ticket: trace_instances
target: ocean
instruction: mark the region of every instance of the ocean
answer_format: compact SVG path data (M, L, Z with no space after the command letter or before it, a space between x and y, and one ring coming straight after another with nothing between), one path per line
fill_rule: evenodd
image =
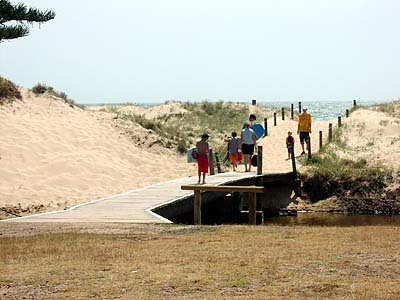
M314 101L301 102L301 106L307 106L309 112L312 116L314 121L323 120L328 120L336 118L339 116L344 116L347 109L351 109L353 106L353 101L330 101L328 102ZM290 113L291 104L295 105L294 106L294 112L297 113L299 112L299 102L294 103L288 102L257 102L257 104L263 105L269 108L279 109L284 108ZM367 101L357 101L357 105L366 106L376 104L379 102Z
M351 109L353 106L353 101L305 101L301 102L302 106L307 106L309 112L312 116L314 121L323 120L330 120L345 115L346 109ZM299 110L299 102L281 101L257 101L257 105L262 105L267 107L279 110L280 111L282 107L290 113L291 104L295 105L294 106L294 111L296 114ZM140 105L147 108L163 104L166 102L152 102L150 103L132 103L136 105ZM365 106L377 104L385 102L383 101L379 102L375 101L361 101L357 100L357 105ZM118 103L98 103L94 104L83 104L88 106L95 105L118 105Z

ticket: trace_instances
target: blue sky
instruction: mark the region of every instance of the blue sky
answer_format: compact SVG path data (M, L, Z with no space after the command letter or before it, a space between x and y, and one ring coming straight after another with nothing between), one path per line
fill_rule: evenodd
M262 101L324 101L357 99L378 101L398 99L400 95L400 42L398 30L400 26L400 0L282 0L278 1L260 0L205 0L201 1L179 0L114 1L96 0L78 1L22 0L25 4L42 9L53 9L57 18L40 26L33 25L30 36L0 43L0 75L28 89L40 82L64 92L72 99L81 103L116 102L162 102L167 100L196 101L204 100L248 101L255 99Z

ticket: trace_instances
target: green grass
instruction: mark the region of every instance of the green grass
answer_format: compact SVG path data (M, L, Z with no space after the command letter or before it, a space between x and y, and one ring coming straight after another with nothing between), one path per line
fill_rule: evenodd
M334 150L328 149L324 149L326 151L312 155L311 159L304 159L303 164L310 168L309 172L313 174L322 175L326 178L337 181L345 181L354 179L360 177L366 178L368 177L379 178L388 172L382 167L378 166L369 166L366 159L352 159L342 158L337 155Z

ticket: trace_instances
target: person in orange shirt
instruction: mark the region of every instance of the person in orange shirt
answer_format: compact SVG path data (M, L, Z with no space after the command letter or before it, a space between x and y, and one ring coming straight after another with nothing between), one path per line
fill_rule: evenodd
M301 155L305 154L304 145L304 143L307 143L307 148L308 150L308 145L309 137L311 133L311 127L312 119L311 114L308 113L308 109L305 105L302 109L303 112L299 115L298 127L297 134L299 134L300 141L302 149L302 151Z

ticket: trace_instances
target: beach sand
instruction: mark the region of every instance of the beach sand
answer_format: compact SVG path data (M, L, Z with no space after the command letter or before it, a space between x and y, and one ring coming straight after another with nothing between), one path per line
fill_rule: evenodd
M85 202L176 178L196 175L196 165L186 163L186 157L179 155L168 149L160 151L160 147L139 147L113 125L112 114L83 110L47 96L37 96L25 90L23 90L23 101L16 101L11 105L0 106L0 207L19 206L28 211L61 209ZM138 134L150 136L146 130L138 130Z
M115 124L112 113L101 112L101 108L93 108L84 110L48 96L37 96L26 90L22 90L23 101L16 101L12 104L0 106L0 207L20 207L19 213L24 214L40 211L57 210L176 178L191 176L196 183L196 165L186 163L186 157L177 154L159 143L156 134L137 125L132 125L135 132L136 140L127 135ZM367 159L371 163L379 163L399 169L400 163L400 120L377 111L360 109L351 114L349 118L343 118L344 135L349 151L343 154ZM288 120L278 120L278 125L269 124L269 135L257 143L264 148L263 170L268 173L292 171L291 161L287 160L285 141L288 129L292 131L296 140L295 151L297 156L301 152L297 134L297 121ZM146 110L142 107L126 106L127 110L142 114L150 118L161 114L185 112L180 104L173 102ZM318 132L322 129L325 143L327 138L329 121L313 122L312 145L313 151L318 151ZM245 167L241 165L238 170L243 171ZM337 119L332 122L337 127Z

